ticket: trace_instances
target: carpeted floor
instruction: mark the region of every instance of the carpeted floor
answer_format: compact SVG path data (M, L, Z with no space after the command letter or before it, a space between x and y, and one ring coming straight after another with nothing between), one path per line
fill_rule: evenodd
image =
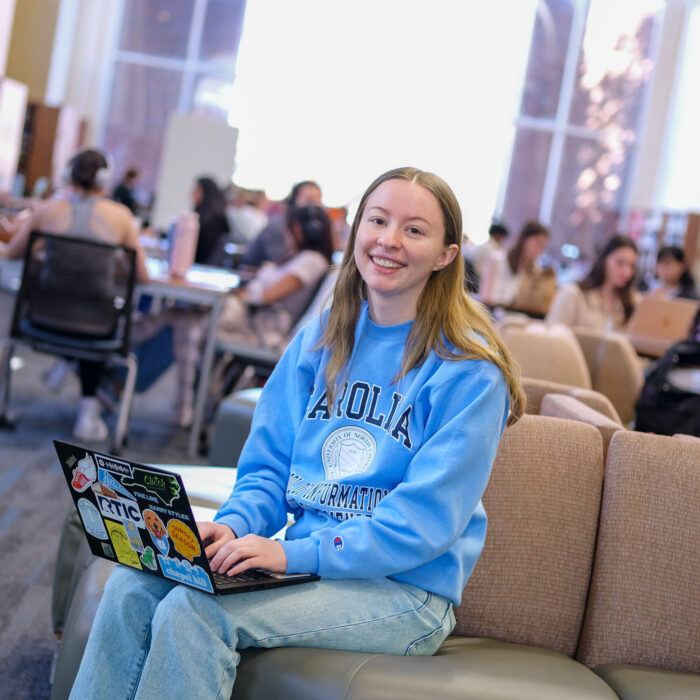
M52 394L43 384L41 374L56 361L52 356L40 355L22 346L19 350L22 365L13 372L11 406L16 422L14 431L0 430L0 552L2 556L2 573L0 577L0 698L36 700L49 697L51 667L56 643L51 624L51 597L55 555L62 525L71 504L69 492L58 466L52 443L53 438L70 440L79 396L78 380L71 375L59 394ZM121 454L141 462L181 464L204 464L205 458L190 458L186 456L187 432L174 426L173 417L174 382L171 369L145 393L134 398L128 445ZM5 336L12 307L12 297L0 292L0 338ZM114 415L107 422L114 424Z

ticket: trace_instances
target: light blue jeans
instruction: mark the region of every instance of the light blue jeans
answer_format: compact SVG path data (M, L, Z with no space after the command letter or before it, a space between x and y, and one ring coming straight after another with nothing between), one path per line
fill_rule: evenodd
M314 647L399 655L432 655L454 627L455 620L450 601L412 586L387 579L325 580L276 589L221 596L214 596L118 565L108 580L70 697L79 700L89 698L122 699L231 698L239 656L237 649L252 647Z

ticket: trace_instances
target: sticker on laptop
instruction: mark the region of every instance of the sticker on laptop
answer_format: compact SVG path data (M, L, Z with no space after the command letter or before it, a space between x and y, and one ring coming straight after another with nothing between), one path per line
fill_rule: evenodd
M71 481L72 488L79 493L83 492L95 482L97 475L96 468L90 455L86 454L84 458L78 461L76 468L73 471L73 477Z
M107 520L106 522L109 535L116 554L117 559L120 563L143 570L139 559L138 553L133 550L130 544L128 536L123 524Z
M109 456L102 455L95 453L95 457L98 467L119 475L126 476L131 476L132 472L132 469L130 464Z
M135 524L130 521L123 521L124 528L127 534L131 548L135 551L140 552L144 552L144 547L138 529Z
M110 558L115 558L115 556L114 551L110 545L104 542L101 543L102 549L105 555L106 556Z
M96 506L86 498L79 498L77 505L84 528L87 533L101 540L108 540L108 535L103 523L102 519Z
M148 545L140 556L140 559L144 566L154 571L157 570L157 564L155 558L155 553L153 549Z
M198 541L192 529L180 520L173 518L168 521L167 530L174 544L175 550L183 556L191 561L202 552Z
M129 478L122 478L121 482L125 486L140 486L150 493L154 494L161 500L164 505L171 506L180 494L180 486L177 479L174 475L161 473L133 467L133 477Z
M120 484L118 480L109 472L102 468L98 468L98 481L110 489L115 495L119 494L128 498L133 499L132 494Z
M98 483L96 484L99 488L93 488L100 511L105 517L123 521L130 521L137 526L143 527L144 523L136 501L112 495L111 490Z
M185 583L213 594L213 588L209 576L201 566L193 565L190 562L164 556L159 553L158 557L163 575L167 578L181 583Z
M170 546L166 529L163 522L156 512L150 509L143 510L143 521L150 534L152 541L162 555L167 556L169 552Z

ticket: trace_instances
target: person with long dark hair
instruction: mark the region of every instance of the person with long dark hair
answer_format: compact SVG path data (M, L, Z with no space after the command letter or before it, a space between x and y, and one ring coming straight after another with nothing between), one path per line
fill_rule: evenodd
M549 322L601 331L611 330L618 331L623 330L630 318L640 295L634 286L638 253L636 245L631 238L621 235L615 235L609 239L595 260L587 276L579 282L565 285L559 290L553 301L546 318Z
M668 245L662 247L658 252L656 266L656 283L652 288L652 294L669 298L677 298L698 299L698 293L694 278L688 268L688 263L683 249L674 245Z
M483 262L483 274L479 288L479 295L483 302L492 306L512 306L526 277L539 273L538 259L544 251L549 240L549 230L538 221L529 221L524 224L514 245L508 250L503 249L494 252Z
M195 262L204 264L216 262L214 258L219 248L222 237L227 235L230 231L229 223L226 214L224 196L216 183L211 177L199 177L196 182L193 193L193 197L195 205L194 209L199 217L199 233L195 256Z

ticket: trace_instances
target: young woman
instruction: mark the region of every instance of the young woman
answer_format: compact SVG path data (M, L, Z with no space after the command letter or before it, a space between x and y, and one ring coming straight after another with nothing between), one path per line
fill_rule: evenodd
M235 296L228 299L219 324L218 336L222 339L274 347L284 346L288 333L308 303L317 284L328 270L332 260L331 222L324 209L318 206L303 206L289 211L287 215L286 228L287 243L291 254L287 260L279 264L270 262L265 263L250 282Z
M547 321L601 331L609 330L622 331L629 320L640 295L634 288L634 280L636 272L637 250L635 243L628 237L616 234L606 244L596 259L588 275L580 283L573 283L563 286L557 294L546 317Z
M229 223L226 214L224 197L215 181L208 177L199 177L196 182L193 190L194 210L199 215L199 231L195 256L195 263L216 263L216 258L222 238L230 232Z
M511 306L515 301L521 286L527 277L538 273L537 261L544 251L549 240L549 231L537 221L529 221L523 227L516 242L510 250L503 249L492 252L482 264L482 277L479 287L480 298L486 303L493 306Z
M113 244L121 244L135 249L137 254L137 280L143 282L148 280L145 252L139 242L131 213L126 207L106 198L105 191L109 184L110 172L106 155L97 150L87 149L76 154L68 163L66 175L71 189L69 196L61 199L50 200L37 207L26 222L13 237L7 247L7 258L18 258L24 255L31 231L35 230L72 236L93 238ZM73 434L77 439L87 442L103 442L108 437L108 428L102 419L96 393L103 370L103 362L81 360L79 364L82 398Z
M506 349L492 329L485 312L465 294L460 256L461 216L454 194L439 177L411 167L387 172L372 183L360 202L329 313L296 336L264 388L239 465L235 489L212 523L198 524L214 571L233 574L257 567L279 572L317 572L321 580L294 587L215 597L117 565L107 584L71 697L230 697L241 647L309 646L403 655L434 653L455 625L453 611L483 546L487 518L480 501L506 420L516 420L523 411L523 397ZM282 541L269 538L286 524L289 513L296 519Z
M656 270L657 284L651 288L653 294L669 298L677 298L698 299L698 294L694 279L688 268L688 264L683 249L677 246L669 245L661 248L657 255Z

